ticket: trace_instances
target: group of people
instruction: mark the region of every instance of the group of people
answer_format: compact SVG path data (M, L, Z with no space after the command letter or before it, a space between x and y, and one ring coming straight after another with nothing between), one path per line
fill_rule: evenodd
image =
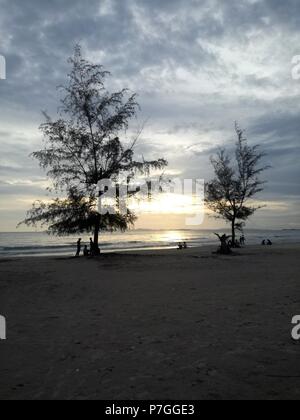
M225 255L229 255L232 254L232 249L235 248L240 248L246 244L246 239L244 235L239 238L240 239L233 240L232 237L225 234L221 236L217 233L214 234L220 239L221 245L218 251L218 253Z
M227 237L225 234L225 241L228 247L231 248L239 248L246 245L246 239L244 235L240 237L240 239L235 241L235 243L234 245L232 240L227 240L231 237ZM188 247L187 242L179 242L178 245L178 249L180 250L187 249ZM221 239L220 236L219 238Z
M97 247L97 250L94 242L92 238L90 238L90 244L89 249L87 245L84 246L83 253L84 257L92 257L99 254L99 250ZM77 242L77 248L76 257L80 257L82 249L82 240L80 237Z
M244 235L243 234L240 238L240 244L241 246L245 246L246 242L246 239Z
M267 240L263 240L262 243L263 246L272 246L273 244L271 240L269 239Z
M238 239L235 240L235 242L234 244L232 240L230 240L229 239L228 244L230 248L239 248L245 246L246 242L246 239L244 235L242 236Z

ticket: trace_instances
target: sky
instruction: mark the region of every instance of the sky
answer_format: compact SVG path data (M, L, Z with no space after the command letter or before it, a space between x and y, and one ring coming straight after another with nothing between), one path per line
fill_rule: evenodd
M76 44L80 43L86 58L103 65L112 75L108 83L111 89L126 87L137 93L140 105L139 124L146 122L137 150L137 155L152 158L165 157L169 162L169 174L183 178L211 179L212 173L209 157L221 146L231 148L235 141L234 122L238 121L245 130L250 144L259 144L268 153L264 163L273 167L264 175L268 183L258 198L260 204L266 205L249 223L250 228L300 228L299 206L300 108L300 79L293 76L293 57L300 55L300 0L138 0L25 0L0 0L0 54L6 61L6 79L0 82L0 231L14 231L33 201L47 197L45 190L47 180L37 163L29 157L30 153L41 148L42 138L38 128L43 121L42 110L56 116L59 96L56 87L65 83L68 70L67 58L71 55ZM156 206L155 213L141 215L137 228L185 228L185 215L178 212L164 212L162 216ZM207 216L200 228L212 228L221 223Z

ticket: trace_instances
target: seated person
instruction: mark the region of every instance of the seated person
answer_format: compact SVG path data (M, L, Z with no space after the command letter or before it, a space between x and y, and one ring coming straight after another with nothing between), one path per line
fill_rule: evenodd
M84 250L83 254L84 252L84 257L88 257L90 254L88 250L87 244L86 246L85 244Z

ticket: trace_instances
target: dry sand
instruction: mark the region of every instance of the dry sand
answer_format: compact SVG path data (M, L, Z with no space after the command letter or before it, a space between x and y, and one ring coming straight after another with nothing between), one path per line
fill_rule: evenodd
M249 248L232 257L213 256L210 248L182 251L163 251L105 255L99 259L37 258L0 260L0 314L7 318L8 340L0 342L0 399L275 399L300 399L300 343L291 339L291 318L300 312L300 293L299 282L300 246Z

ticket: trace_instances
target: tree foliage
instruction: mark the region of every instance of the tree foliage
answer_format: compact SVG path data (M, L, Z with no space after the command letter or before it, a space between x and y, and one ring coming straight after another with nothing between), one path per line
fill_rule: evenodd
M130 120L136 116L139 108L135 94L131 95L126 89L114 93L110 93L105 86L106 79L110 74L99 65L90 63L83 58L80 46L76 46L73 58L68 59L71 65L71 71L68 77L68 84L60 89L64 92L58 119L53 120L45 113L45 121L40 128L44 136L44 148L32 154L37 159L53 183L53 190L58 197L50 203L36 202L28 213L24 223L28 225L34 225L41 224L48 227L48 231L53 234L64 235L87 232L93 232L96 245L98 242L98 235L100 231L111 230L125 230L133 224L136 218L130 210L125 216L119 213L103 215L99 213L96 205L98 196L97 186L100 181L106 179L117 180L119 176L126 173L128 182L138 174L147 174L154 169L163 169L167 164L166 159L152 160L136 160L134 151L137 137L128 147L120 138L129 127Z
M224 148L220 149L217 155L211 158L211 162L214 170L215 176L213 180L206 184L206 205L217 217L222 219L231 224L232 232L232 243L235 244L236 238L236 230L242 230L246 221L262 206L257 206L253 204L253 200L254 196L263 190L265 182L261 180L260 176L268 167L261 164L262 159L265 157L265 153L261 151L259 145L250 146L245 136L245 132L236 124L235 128L238 139L235 151L235 161Z

